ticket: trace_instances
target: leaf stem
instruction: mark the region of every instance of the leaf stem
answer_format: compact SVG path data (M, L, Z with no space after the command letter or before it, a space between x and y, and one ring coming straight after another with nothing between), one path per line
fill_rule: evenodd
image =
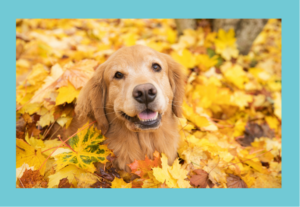
M63 145L70 139L76 135L76 134L90 126L96 122L97 121L95 121L91 123L87 126L78 131L72 135L73 136L67 137L69 138L64 141L63 142L63 143L56 147L54 148L56 148L46 159L42 164L40 168L39 167L39 172L43 166L51 156L57 149Z

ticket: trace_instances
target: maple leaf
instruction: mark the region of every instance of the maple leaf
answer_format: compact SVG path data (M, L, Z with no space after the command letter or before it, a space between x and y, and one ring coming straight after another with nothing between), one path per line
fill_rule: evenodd
M33 137L29 138L28 134L25 138L26 142L30 145L36 149L41 149L45 147L44 143L41 139L37 139Z
M248 175L250 177L246 180L249 182L248 180L250 180L251 184L250 187L255 188L281 188L281 177L273 177L272 175L268 174L267 174L256 172L253 173ZM252 182L251 183L251 178L252 178Z
M75 178L76 174L78 177L81 173L85 173L85 171L76 167L77 166L71 165L69 165L64 168L56 171L55 174L49 176L48 188L52 188L57 187L62 179L67 178L69 182L75 186L76 188L77 184L77 180Z
M142 188L162 188L164 184L163 182L163 184L154 177L156 176L154 176L152 171L148 173L148 179L142 181Z
M24 170L30 170L28 169L34 170L34 167L29 167L29 165L25 163L21 166L22 167L16 168L16 181L19 180L17 179L22 177L24 172L26 171Z
M220 54L221 54L224 59L229 60L231 59L231 57L237 58L239 52L238 51L236 47L236 42L235 44L236 39L234 38L235 34L233 29L229 29L227 33L222 29L221 28L218 32L218 36L216 40L215 38L216 52Z
M54 157L59 154L66 152L71 152L71 151L68 147L62 146L60 148L59 146L62 144L62 141L56 140L58 139L54 139L52 140L46 140L43 142L44 146L41 150L44 155ZM47 150L49 149L53 149L57 147L59 147L54 153L53 152L52 154L53 150Z
M242 67L238 65L235 65L227 69L222 73L224 73L224 77L230 82L232 83L240 89L244 89L244 85L248 80L248 78L246 72L244 72Z
M75 88L77 90L85 85L90 78L91 78L94 73L94 69L96 68L98 64L97 61L87 59L79 62L71 66L66 68L65 72L61 75L61 77L56 86L57 87L59 88L63 86L68 86L69 81Z
M159 153L156 150L153 154L154 160L149 159L146 154L145 159L146 160L135 160L133 163L129 164L129 166L131 170L131 172L141 177L142 178L148 177L148 171L151 171L152 168L155 167L161 166L161 162Z
M80 90L76 90L74 86L69 83L67 84L69 85L62 87L61 87L57 90L58 92L58 96L56 98L56 105L59 105L65 103L71 103L74 99L78 97Z
M172 58L182 65L187 68L192 68L196 66L196 58L189 50L185 49L180 52L181 53L173 52L171 54ZM187 73L187 69L185 72Z
M49 94L55 87L55 85L56 81L60 78L63 73L63 69L61 68L59 64L55 64L51 69L51 74L43 81L45 82L40 89L36 91L33 97L31 98L30 103L38 102L42 102L45 96Z
M82 173L78 175L75 175L75 179L77 180L77 188L89 188L98 181L100 181L100 180L96 175L89 173Z
M232 94L230 101L231 99L232 104L236 105L242 110L247 106L248 106L250 101L251 103L253 99L253 97L244 93L240 91L235 91L233 95Z
M190 184L197 187L202 188L206 188L207 186L212 187L213 185L211 181L209 180L208 176L209 174L205 171L201 169L197 169L197 170L192 171L196 173L196 174L191 176L190 180Z
M207 155L200 147L194 146L196 147L187 147L181 154L182 158L189 163L199 163L201 159L207 160Z
M106 158L111 152L106 145L98 145L105 140L104 136L102 135L100 131L96 130L95 127L86 128L88 125L88 123L83 126L83 127L79 129L77 134L69 140L69 146L75 151L69 152L65 152L56 156L55 155L57 166L58 171L68 165L75 165L89 172L94 172L95 170L94 162L99 162L103 163L108 162ZM81 131L81 129L85 129Z
M115 178L112 183L111 188L132 188L132 184L131 183L127 183L121 178Z
M168 159L165 154L162 153L161 161L162 163L162 168L158 168L158 167L153 168L153 174L156 179L160 182L163 183L165 182L168 187L173 188L178 188L180 187L185 188L189 187L189 182L185 179L188 172L184 169L182 169L180 164L178 158L173 163L172 167L168 165Z
M68 86L69 81L73 86L74 86L76 90L84 86L94 73L94 67L96 67L98 63L96 61L92 60L83 60L73 65L68 67L68 65L66 66L65 71L61 68L59 64L54 65L51 69L51 75L46 78L45 80L45 84L37 91L35 93L30 102L32 103L37 102L42 102L45 97L48 97L51 91L55 91L56 88L59 88L64 86Z
M210 69L211 67L215 66L218 62L218 58L217 56L213 56L211 59L208 55L204 54L205 55L200 55L196 56L196 61L199 66L199 67L202 71L206 71Z
M197 126L201 128L202 127L206 127L210 125L210 123L207 117L196 114L195 113L192 107L191 107L185 102L184 101L182 106L183 108L183 113L186 118L192 122Z
M209 175L209 179L215 184L222 184L226 183L226 173L225 173L223 168L219 167L220 159L221 158L217 158L208 161L206 166L202 169L205 170Z
M39 169L42 165L46 159L41 153L41 149L36 149L28 144L23 140L19 139L16 140L17 152L17 158L16 167L18 168L22 166L25 162L29 166L34 168L34 170L39 170ZM40 174L43 175L45 170L45 164L40 170Z
M53 110L49 111L46 109L42 110L40 110L39 113L39 115L41 115L39 122L38 122L40 126L44 127L48 125L49 125L54 122L54 114L53 116L54 111Z
M23 174L23 176L19 179L20 183L20 186L23 188L46 188L47 186L47 180L46 182L43 178L43 176L41 176L39 171L37 170L32 171L31 169L28 170L26 169Z

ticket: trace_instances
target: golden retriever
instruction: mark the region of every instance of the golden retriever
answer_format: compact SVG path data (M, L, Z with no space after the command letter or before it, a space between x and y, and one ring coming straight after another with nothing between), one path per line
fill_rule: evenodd
M144 160L146 155L152 159L154 150L167 155L169 164L172 164L177 156L177 151L179 138L179 134L177 126L177 117L181 117L181 106L184 94L184 77L181 71L181 66L173 60L170 56L156 51L146 46L137 45L135 46L122 48L117 51L104 63L99 66L92 77L80 92L75 110L76 115L67 131L66 137L72 134L88 120L96 121L96 125L107 138L106 142L117 157L113 164L121 170L129 170L127 165L137 160Z

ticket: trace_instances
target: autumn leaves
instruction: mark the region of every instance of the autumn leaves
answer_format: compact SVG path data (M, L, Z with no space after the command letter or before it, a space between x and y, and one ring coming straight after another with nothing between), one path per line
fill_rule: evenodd
M17 84L17 158L16 162L18 187L55 187L90 188L94 187L131 188L208 188L281 187L281 22L276 20L270 20L263 31L255 41L249 54L245 56L240 55L236 45L234 30L213 32L208 28L200 28L184 31L183 36L177 37L174 21L161 19L143 20L33 20L22 20L16 30L27 40L17 39L17 77L27 77ZM153 159L137 160L130 164L131 174L116 171L108 165L112 162L106 158L114 154L101 142L105 139L100 132L88 126L71 139L70 146L72 150L55 136L51 137L50 130L56 122L62 128L67 128L71 122L74 115L74 104L82 87L92 76L96 67L103 62L119 47L142 44L172 56L175 60L183 65L183 69L187 76L184 101L182 106L184 117L178 120L178 129L181 135L178 152L179 157L170 167L167 162L167 157L163 154L154 153ZM105 168L95 167L96 162L105 163Z

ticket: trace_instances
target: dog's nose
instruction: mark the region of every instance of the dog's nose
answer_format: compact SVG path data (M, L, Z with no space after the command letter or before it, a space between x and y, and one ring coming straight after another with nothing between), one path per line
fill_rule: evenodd
M135 100L139 102L139 103L143 103L147 105L149 103L153 101L156 97L157 91L154 85L150 83L145 83L147 84L142 84L138 85L133 89L133 93L132 94Z

